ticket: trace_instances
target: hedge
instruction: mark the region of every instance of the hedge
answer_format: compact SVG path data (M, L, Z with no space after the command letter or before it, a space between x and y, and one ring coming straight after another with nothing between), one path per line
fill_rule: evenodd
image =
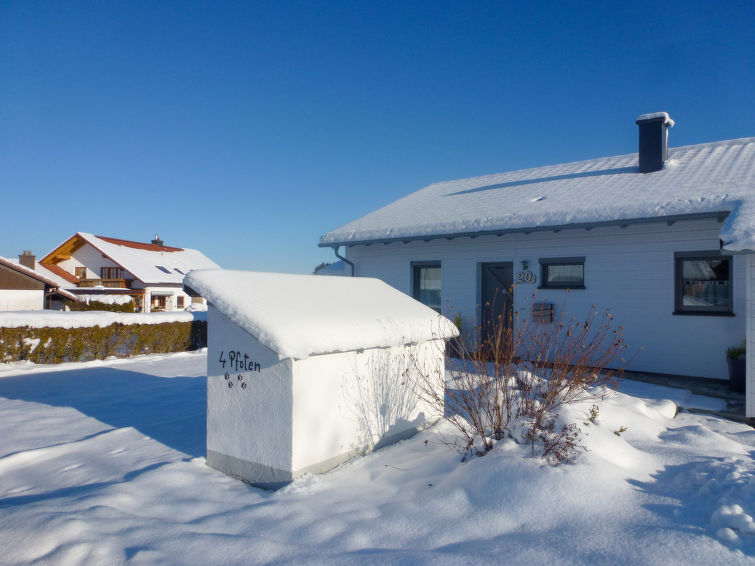
M1 362L27 361L46 364L68 362L80 362L106 358L111 356L124 357L149 353L163 353L194 350L207 346L207 322L196 320L191 322L173 322L154 324L125 324L115 323L105 327L96 326L90 327L66 328L48 327L36 328L32 327L0 328L0 358Z
M88 302L80 301L72 301L68 300L64 302L70 311L97 311L120 312L131 313L135 312L133 300L123 304L113 304L92 300Z

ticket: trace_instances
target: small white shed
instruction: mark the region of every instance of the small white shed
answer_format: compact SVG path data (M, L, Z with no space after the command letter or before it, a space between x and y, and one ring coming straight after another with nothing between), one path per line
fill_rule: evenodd
M378 279L297 275L219 270L192 271L183 282L187 291L208 299L207 464L236 478L264 487L277 488L306 473L319 473L330 469L352 457L409 436L438 420L438 411L419 400L409 387L418 364L427 371L443 371L445 341L458 333L451 321Z

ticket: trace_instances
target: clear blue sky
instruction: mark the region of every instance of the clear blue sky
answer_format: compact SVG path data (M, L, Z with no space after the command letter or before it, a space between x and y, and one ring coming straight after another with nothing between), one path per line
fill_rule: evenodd
M0 255L13 257L26 247L40 256L77 231L147 241L157 232L169 244L197 248L226 268L307 273L322 260L333 261L332 250L316 248L319 236L432 182L637 151L636 115L666 109L678 123L671 133L671 147L755 135L755 2L612 2L579 3L373 2L87 2L0 2Z

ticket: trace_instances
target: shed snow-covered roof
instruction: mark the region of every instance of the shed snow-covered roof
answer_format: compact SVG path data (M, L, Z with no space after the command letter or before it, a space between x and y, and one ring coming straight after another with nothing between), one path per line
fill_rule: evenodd
M435 183L322 236L320 246L350 245L406 239L481 234L488 232L588 225L623 220L656 220L671 217L712 213L729 214L721 229L721 238L730 251L755 250L755 137L669 148L669 160L660 171L639 174L637 153L522 170L473 178Z
M216 270L197 270L186 276L185 286L206 298L208 302L270 349L277 353L280 359L304 359L312 355L342 352L370 348L414 344L437 338L451 338L459 333L451 322L424 305L377 279Z
M211 269L220 267L197 250L193 249L164 246L119 239L79 232L60 245L41 260L46 265L56 260L58 256L65 257L83 243L88 243L145 284L163 284L168 283L181 284L186 273L195 269Z

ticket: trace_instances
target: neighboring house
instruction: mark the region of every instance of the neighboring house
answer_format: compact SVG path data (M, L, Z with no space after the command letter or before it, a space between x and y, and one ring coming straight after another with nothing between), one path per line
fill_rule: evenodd
M133 300L138 311L149 312L183 310L192 303L192 298L184 293L182 286L184 276L193 269L219 268L216 264L197 250L168 246L156 237L149 244L79 232L69 238L40 260L40 266L67 282L67 289L81 300L119 303L129 299ZM194 301L205 302L197 296Z
M63 284L45 272L36 270L35 256L26 250L17 261L0 257L0 311L40 310L47 309L61 309L65 299L75 300L75 295L61 288Z
M315 268L314 275L329 276L343 276L347 275L346 264L343 260L340 260L335 262L322 264L322 265Z
M435 183L321 237L320 247L343 247L352 275L377 277L446 314L460 313L467 329L494 315L489 304L500 304L512 288L512 304L525 313L534 290L540 300L578 315L594 305L610 309L624 329L625 340L631 351L629 370L727 379L726 349L747 339L747 416L755 415L755 137L667 149L667 133L673 123L665 112L639 116L639 153L536 168L455 181Z

